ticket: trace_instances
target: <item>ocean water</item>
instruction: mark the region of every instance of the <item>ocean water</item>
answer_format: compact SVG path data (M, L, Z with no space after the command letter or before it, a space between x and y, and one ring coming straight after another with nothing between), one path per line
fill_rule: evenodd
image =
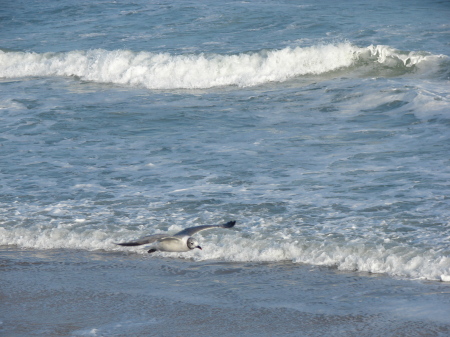
M212 334L237 335L224 321L211 318L216 314L233 316L245 335L302 335L412 335L416 332L445 336L450 330L450 246L450 3L446 1L130 1L18 1L3 2L0 11L0 250L5 283L2 297L12 310L0 310L0 330L8 336L33 335L135 335L152 328L154 335L185 335L184 319ZM151 234L174 232L190 226L220 223L236 219L236 229L206 231L196 235L204 249L185 253L148 253L141 247L120 247L113 244ZM32 330L40 321L23 320L22 309L38 318L39 302L49 309L67 300L74 305L66 309L75 322L54 312L41 330ZM88 297L97 298L105 312L94 322L82 311ZM170 320L141 311L142 297L149 296ZM51 321L69 322L60 330L50 330ZM120 318L112 313L116 299L122 303ZM114 289L105 294L98 282ZM21 298L20 302L9 299L8 292ZM203 307L209 315L200 323ZM290 316L300 325L286 322ZM253 327L243 316L253 318ZM35 284L25 276L36 276ZM29 288L29 296L18 294ZM163 330L168 324L176 330ZM237 279L240 289L231 284Z

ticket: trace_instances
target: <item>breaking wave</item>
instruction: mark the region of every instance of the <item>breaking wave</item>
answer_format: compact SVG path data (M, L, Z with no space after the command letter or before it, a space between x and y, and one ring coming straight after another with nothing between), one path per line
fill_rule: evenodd
M327 240L307 239L300 237L293 237L289 239L279 240L278 235L267 237L267 235L255 234L251 236L226 231L226 233L208 235L200 239L203 250L196 250L186 253L154 253L157 255L198 260L219 260L233 262L277 262L286 261L331 267L346 271L359 271L373 273L382 273L403 278L436 280L450 283L450 256L444 252L438 250L398 245L369 244L368 242L352 242ZM73 249L133 252L139 254L147 254L145 247L118 247L115 242L130 240L148 233L144 232L139 235L133 231L126 230L109 232L109 230L89 228L77 231L69 228L52 228L44 229L37 227L8 229L0 227L0 245L15 245L23 248L42 249Z
M0 51L0 78L71 76L85 81L142 87L150 89L201 89L225 86L249 87L271 82L282 82L301 76L313 76L342 71L348 76L397 76L409 73L437 73L443 62L448 63L448 57L443 55L434 55L423 52L404 52L382 45L360 48L348 43L342 43L304 47L289 47L279 50L264 50L256 52L231 55L205 54L172 55L167 53L135 52L127 50L114 50L110 51L101 49L52 53Z

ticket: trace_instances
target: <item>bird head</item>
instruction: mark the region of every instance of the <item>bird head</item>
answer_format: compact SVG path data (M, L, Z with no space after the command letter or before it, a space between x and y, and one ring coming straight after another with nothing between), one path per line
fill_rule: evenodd
M187 241L187 245L189 249L193 249L197 248L201 250L203 249L199 246L198 242L194 239L195 238L189 237Z

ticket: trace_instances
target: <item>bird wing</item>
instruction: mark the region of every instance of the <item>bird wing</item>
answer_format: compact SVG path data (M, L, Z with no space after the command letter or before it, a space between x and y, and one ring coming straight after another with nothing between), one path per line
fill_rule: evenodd
M226 223L221 225L206 225L193 227L187 228L175 234L174 236L191 236L197 232L213 228L231 228L235 225L236 221L230 221Z
M166 234L156 234L154 235L147 236L139 239L128 242L121 243L117 243L117 245L126 246L137 246L147 244L149 244L165 238L169 238L170 236Z

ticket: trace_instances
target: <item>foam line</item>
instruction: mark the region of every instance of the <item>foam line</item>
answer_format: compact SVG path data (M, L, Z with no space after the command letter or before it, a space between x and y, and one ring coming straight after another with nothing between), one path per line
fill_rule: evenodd
M200 235L203 251L197 250L186 253L155 253L155 255L200 260L220 260L234 262L270 262L291 261L295 263L302 263L335 267L340 270L376 273L382 273L405 278L436 280L450 282L450 258L432 249L395 245L389 248L382 245L371 245L363 242L349 244L344 242L308 240L300 237L293 238L280 241L265 237L255 238L244 238L238 233L225 233L221 234L211 234L204 238ZM16 245L23 248L46 249L76 249L114 251L118 250L147 255L147 250L141 247L119 247L113 242L133 238L133 233L109 233L103 230L95 229L87 229L79 231L75 231L64 228L55 228L44 230L36 228L26 228L8 230L0 226L0 245Z
M318 75L352 67L359 63L377 63L394 68L403 67L405 71L410 68L431 60L438 61L444 56L429 55L425 53L401 52L387 46L370 46L366 48L360 48L348 43L343 43L306 47L285 48L280 50L264 50L257 52L231 55L207 54L172 55L167 53L135 52L127 50L116 50L110 51L102 49L56 53L10 52L0 51L0 77L5 78L44 76L74 76L86 81L144 87L150 89L171 89L182 88L186 89L207 88L222 86L253 86L271 82L281 82L303 75Z

